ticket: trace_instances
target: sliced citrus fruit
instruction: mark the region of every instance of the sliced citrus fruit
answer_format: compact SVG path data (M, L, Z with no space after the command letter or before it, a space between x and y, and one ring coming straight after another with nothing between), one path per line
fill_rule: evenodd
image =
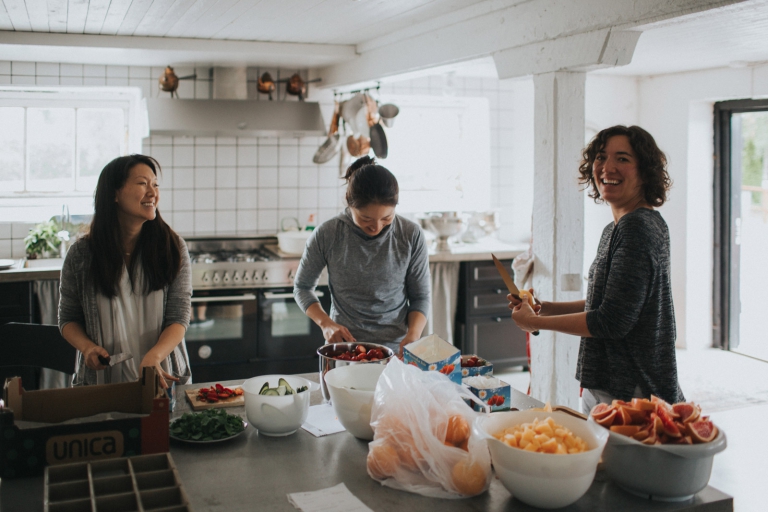
M595 421L602 426L607 427L611 426L613 424L614 420L617 416L617 410L613 409L608 415L600 419L596 419Z
M641 431L641 427L636 425L615 425L610 427L610 431L629 437L631 437Z
M596 420L601 419L605 417L610 414L613 410L612 406L604 403L599 403L593 408L590 414Z
M699 420L686 425L687 430L694 443L705 443L713 441L718 434L718 430L711 421L705 420Z

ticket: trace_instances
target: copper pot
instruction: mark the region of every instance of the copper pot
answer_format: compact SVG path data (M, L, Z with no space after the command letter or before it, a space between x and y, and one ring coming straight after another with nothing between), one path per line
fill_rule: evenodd
M276 87L274 80L268 72L264 72L257 80L257 89L259 93L268 94L269 96L269 101L273 100L272 93L275 91Z
M369 138L362 135L356 138L351 134L347 139L347 148L351 156L356 157L360 157L368 154L371 148L370 142Z
M170 92L172 96L174 92L178 89L179 83L179 79L171 66L167 66L163 75L160 76L159 81L159 86L162 91L166 92Z
M305 95L307 90L306 84L299 74L295 72L288 80L286 89L288 94L298 96L300 101L303 101Z

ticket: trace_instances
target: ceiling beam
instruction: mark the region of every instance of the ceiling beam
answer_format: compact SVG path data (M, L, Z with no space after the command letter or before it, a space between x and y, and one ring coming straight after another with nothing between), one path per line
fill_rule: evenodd
M332 65L356 57L355 47L351 45L316 44L153 37L46 33L0 31L0 54L6 60L99 64L116 64L149 66L226 65L280 66L301 68Z
M513 78L522 76L567 70L572 71L591 71L596 69L626 65L630 63L638 41L642 33L638 31L614 31L609 28L504 50L492 54L499 79Z
M564 2L560 0L534 0L499 7L499 2L489 0L486 4L496 8L491 11L483 10L483 4L467 12L468 16L460 21L447 17L448 25L436 27L430 22L421 25L425 31L418 33L413 26L388 36L380 41L374 40L358 47L359 56L351 60L314 70L311 75L323 78L322 87L340 87L487 56L509 49L605 29L625 30L638 26L738 3L745 0L646 0L639 2L635 0L581 0L577 2Z

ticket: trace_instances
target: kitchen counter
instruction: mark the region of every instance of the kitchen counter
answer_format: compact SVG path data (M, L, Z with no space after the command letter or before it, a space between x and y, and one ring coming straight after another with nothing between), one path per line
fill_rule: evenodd
M538 510L514 499L497 478L493 478L489 492L473 498L458 500L439 500L384 487L369 477L366 468L367 444L346 432L318 438L301 429L293 435L277 438L262 436L250 425L244 434L234 440L207 445L192 445L171 441L171 452L193 509L197 512L266 510L296 512L286 497L287 493L315 491L344 482L349 490L375 512L400 512L404 510L483 511L531 511ZM586 495L573 505L561 510L590 512L611 511L633 512L646 511L733 511L733 498L709 486L688 502L668 503L645 500L629 494L612 484L599 470L594 482ZM3 480L0 486L0 510L43 511L43 478L39 478ZM541 406L539 402L513 389L511 406L523 409ZM184 389L205 386L211 383L176 387L178 402L172 417L177 417L190 409L184 397ZM311 394L311 405L322 403L320 390ZM226 409L245 418L244 407ZM318 373L301 375L318 383ZM243 381L231 381L222 383L228 386L238 385Z
M46 280L59 280L63 259L57 258L52 259L30 260L19 259L12 268L5 270L0 270L0 283L29 281Z
M450 251L436 252L434 248L429 250L429 262L453 262L487 260L491 260L491 254L496 255L500 259L511 259L524 252L529 248L528 244L510 244L502 242L495 238L487 237L476 243L452 243L449 245Z

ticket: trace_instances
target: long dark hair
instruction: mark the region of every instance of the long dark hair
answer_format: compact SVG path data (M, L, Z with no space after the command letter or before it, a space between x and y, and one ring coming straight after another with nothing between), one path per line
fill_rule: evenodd
M389 206L397 206L399 198L399 188L397 180L393 174L386 168L377 164L374 158L366 156L357 160L348 168L344 177L347 183L346 201L349 207L356 208L361 208L373 203Z
M604 149L609 139L618 135L626 135L638 161L637 166L642 185L644 199L650 206L659 207L666 203L668 193L672 185L672 181L668 173L666 156L657 145L651 134L639 126L629 126L617 125L605 129L596 134L582 153L582 159L579 169L579 182L590 189L589 195L597 204L603 201L594 180L592 168L598 153Z
M160 164L152 157L136 154L116 158L107 164L100 174L94 196L95 200L95 211L87 238L88 246L92 254L90 278L97 290L107 297L114 297L117 293L123 269L123 250L120 227L118 221L118 208L115 200L116 192L124 186L132 170L136 165L143 164L147 165L157 177L160 170ZM176 277L179 271L181 262L181 239L162 218L158 209L155 219L143 223L128 270L133 290L136 265L140 261L144 277L142 285L144 293L162 289Z

